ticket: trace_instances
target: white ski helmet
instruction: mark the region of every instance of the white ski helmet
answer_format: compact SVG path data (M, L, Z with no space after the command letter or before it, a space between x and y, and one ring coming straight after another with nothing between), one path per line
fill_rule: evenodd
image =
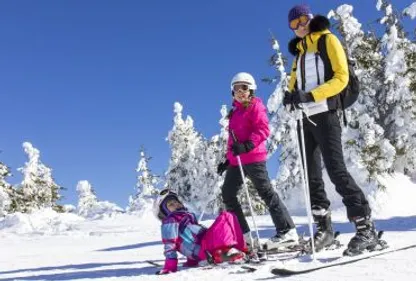
M173 198L180 202L178 195L174 192L168 189L164 189L162 190L161 190L153 205L153 212L156 218L160 219L158 220L163 220L170 212L167 208L166 204L167 198Z
M246 72L240 72L235 75L234 76L231 81L231 90L233 90L233 85L239 83L244 83L249 85L249 89L254 91L258 88L257 87L255 80L252 75Z

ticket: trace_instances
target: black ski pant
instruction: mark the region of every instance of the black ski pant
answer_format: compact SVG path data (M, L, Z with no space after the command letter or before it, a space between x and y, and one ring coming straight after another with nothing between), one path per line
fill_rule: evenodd
M285 232L295 227L294 223L288 212L286 207L281 200L277 193L273 189L271 185L266 166L266 162L257 162L259 163L254 163L243 165L243 169L245 174L252 182L258 193L268 208L277 232ZM240 170L238 166L229 166L227 169L225 179L222 188L222 198L227 210L234 212L237 217L243 233L251 231L244 215L240 204L237 198L237 194L242 186L242 178Z
M350 221L353 217L362 216L366 216L371 214L371 210L364 194L349 173L346 168L343 155L341 135L342 130L338 116L336 111L329 111L310 116L309 119L314 122L316 126L310 122L307 118L303 118L304 137L311 202L312 208L317 207L327 209L331 206L324 188L324 182L322 178L322 157L330 179L335 186L336 190L342 197L343 202L347 209L347 214ZM300 136L300 129L298 125L298 136Z

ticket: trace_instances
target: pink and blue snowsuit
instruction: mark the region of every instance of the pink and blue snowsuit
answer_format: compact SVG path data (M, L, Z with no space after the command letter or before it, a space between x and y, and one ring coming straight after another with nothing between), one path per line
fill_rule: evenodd
M244 239L237 219L234 214L227 212L222 212L208 229L198 223L195 214L182 210L173 212L164 219L161 226L162 240L164 245L165 265L163 270L166 272L175 272L177 269L177 252L179 252L187 258L187 262L183 266L197 266L199 261L206 259L206 251L213 253L216 249L220 249L226 247L233 247L241 251L245 249Z

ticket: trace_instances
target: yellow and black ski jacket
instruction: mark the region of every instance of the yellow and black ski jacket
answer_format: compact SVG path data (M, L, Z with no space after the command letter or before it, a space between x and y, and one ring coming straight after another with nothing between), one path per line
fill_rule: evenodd
M289 44L289 51L296 56L293 62L289 85L289 93L296 89L301 89L312 94L314 98L314 102L304 104L306 114L310 116L316 114L330 110L336 109L340 107L340 98L338 94L347 86L349 78L348 65L345 52L338 38L329 31L330 23L326 17L317 15L311 21L309 27L311 32L302 39L298 38L293 39ZM318 48L318 40L322 34L328 34L325 39L328 57L331 62L324 62L319 55ZM332 68L333 72L329 78L325 70L325 64L329 63Z

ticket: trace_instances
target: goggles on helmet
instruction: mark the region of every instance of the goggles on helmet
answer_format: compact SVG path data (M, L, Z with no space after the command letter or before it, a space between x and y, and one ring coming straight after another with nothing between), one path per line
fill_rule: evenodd
M290 29L295 30L296 30L301 26L306 26L309 22L311 20L311 16L309 15L301 15L301 16L297 18L290 21L289 24Z

